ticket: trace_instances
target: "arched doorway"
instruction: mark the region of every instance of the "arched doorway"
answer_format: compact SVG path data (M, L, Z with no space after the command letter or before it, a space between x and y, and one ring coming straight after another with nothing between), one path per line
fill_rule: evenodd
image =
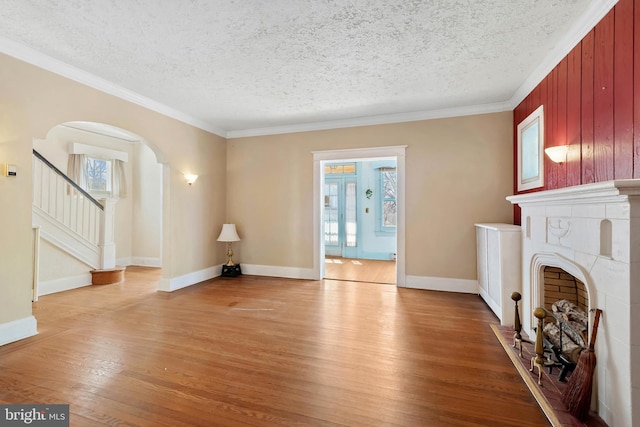
M75 121L60 124L50 129L44 140L34 139L33 148L57 169L67 174L69 170L70 155L82 154L90 166L92 183L82 183L92 195L111 197L115 189L110 187L116 173L115 162L120 161L122 169L122 180L114 198L113 238L116 263L123 266L134 265L153 267L163 267L163 197L163 171L162 156L156 148L142 137L126 130L102 123ZM38 249L45 256L39 259L40 275L37 296L87 285L87 265L76 256L68 254L68 248L62 248L51 238ZM71 215L62 207L62 217ZM39 183L34 178L34 188Z

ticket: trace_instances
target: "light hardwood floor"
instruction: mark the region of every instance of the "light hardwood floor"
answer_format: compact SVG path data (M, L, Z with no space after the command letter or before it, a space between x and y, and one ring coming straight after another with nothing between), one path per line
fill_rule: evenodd
M396 265L395 261L352 259L336 257L325 257L325 279L331 279L349 281L356 281L386 284L396 284Z
M34 306L40 334L0 348L0 403L70 403L71 426L412 426L545 426L549 424L489 327L497 320L478 296L406 289L368 283L294 280L245 276L215 279L168 294L156 292L159 269L128 267L124 284L89 287L42 297Z

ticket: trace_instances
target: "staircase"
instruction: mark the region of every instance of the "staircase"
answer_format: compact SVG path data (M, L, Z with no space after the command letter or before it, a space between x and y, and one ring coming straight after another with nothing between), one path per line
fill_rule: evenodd
M115 199L102 199L98 201L36 151L33 149L33 187L32 222L38 239L44 240L87 266L87 271L91 273L92 278L91 283L107 284L122 280L122 269L115 266L114 222L114 211ZM39 253L35 253L35 267L42 263L38 261ZM34 278L38 277L39 272L34 271ZM34 300L37 299L38 292L34 292ZM33 245L38 248L39 244Z

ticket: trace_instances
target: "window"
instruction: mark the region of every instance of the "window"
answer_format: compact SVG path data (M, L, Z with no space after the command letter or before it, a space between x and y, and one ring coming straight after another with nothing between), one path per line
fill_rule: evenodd
M382 197L381 198L381 211L382 215L380 217L381 221L380 226L382 231L395 232L397 223L397 205L396 201L397 193L397 175L396 168L385 167L379 169L380 173L380 185Z
M541 105L517 126L517 149L518 161L517 165L518 181L518 191L523 191L544 186L544 161L543 157L544 141L544 115L543 106Z
M327 164L324 168L325 175L346 174L356 174L356 167L355 163L347 163L345 164Z
M96 158L88 157L86 158L87 176L87 190L90 192L107 193L111 193L112 189L112 161Z
M128 160L128 153L79 143L70 143L67 175L82 188L97 198L126 198L126 183L124 165Z

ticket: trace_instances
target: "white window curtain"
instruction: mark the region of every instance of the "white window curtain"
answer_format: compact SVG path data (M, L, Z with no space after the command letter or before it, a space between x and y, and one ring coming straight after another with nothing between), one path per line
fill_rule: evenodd
M83 189L89 192L88 185L88 173L87 166L88 156L84 154L70 154L68 164L67 175ZM117 159L112 160L113 169L111 174L112 180L112 192L111 196L115 198L126 198L126 184L124 168L124 161Z
M125 198L127 194L126 193L126 182L124 170L124 161L117 159L113 159L112 184L112 196L116 198Z
M87 190L87 159L85 154L70 154L69 156L67 172L68 177L70 178L83 189Z

